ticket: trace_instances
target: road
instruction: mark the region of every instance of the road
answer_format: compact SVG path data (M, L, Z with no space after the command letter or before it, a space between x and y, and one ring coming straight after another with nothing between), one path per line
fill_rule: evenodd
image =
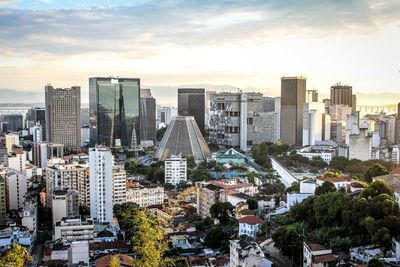
M291 260L281 254L281 253L274 245L274 243L271 239L271 242L270 242L264 246L263 247L264 252L268 255L267 258L271 261L273 262L273 266L277 266L286 267L294 266Z

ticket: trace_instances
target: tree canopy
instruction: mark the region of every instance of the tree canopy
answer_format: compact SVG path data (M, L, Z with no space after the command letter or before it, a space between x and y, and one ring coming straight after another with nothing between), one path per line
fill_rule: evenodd
M254 210L258 209L258 201L254 198L249 198L249 200L248 198L246 202L248 205L250 210Z
M14 243L12 246L11 250L7 252L4 256L0 258L0 265L3 266L21 267L25 266L25 264L31 260L31 256L29 256L28 250L24 247L18 244Z
M317 187L315 191L315 195L321 195L326 193L333 192L337 191L335 186L332 182L328 181L325 181L321 186Z
M389 173L385 167L379 164L374 164L373 166L369 168L364 177L365 181L366 181L369 183L371 183L373 178L381 175L385 175Z
M212 217L213 218L218 219L221 224L224 224L229 222L232 214L233 209L234 209L233 205L229 202L218 202L214 204L213 204L210 209L210 213Z

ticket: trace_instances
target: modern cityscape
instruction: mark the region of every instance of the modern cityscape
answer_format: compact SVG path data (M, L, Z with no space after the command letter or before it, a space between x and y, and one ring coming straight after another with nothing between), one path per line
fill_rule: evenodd
M400 1L363 1L345 3L316 1L312 3L263 1L164 1L0 1L0 266L8 267L39 266L247 267L400 266L400 29Z

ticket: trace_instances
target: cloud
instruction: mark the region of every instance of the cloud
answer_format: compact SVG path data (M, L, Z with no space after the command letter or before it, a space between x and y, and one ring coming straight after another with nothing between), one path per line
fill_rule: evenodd
M5 8L0 10L0 32L1 52L18 56L51 54L62 55L71 55L97 53L114 53L130 57L150 57L177 47L193 47L238 44L249 45L262 44L278 37L287 38L301 36L331 35L338 32L347 32L351 34L367 34L377 30L384 25L396 21L400 12L400 3L395 1L380 2L372 1L334 1L322 2L299 0L301 1L229 1L222 3L218 1L191 1L179 2L169 1L158 3L150 2L135 6L121 6L117 7L95 6L79 9L35 9Z

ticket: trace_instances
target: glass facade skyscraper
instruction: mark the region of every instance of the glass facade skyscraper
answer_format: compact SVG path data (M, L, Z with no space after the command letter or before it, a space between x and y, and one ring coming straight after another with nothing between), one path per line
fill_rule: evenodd
M100 144L110 147L133 147L138 144L140 139L139 134L140 125L139 118L140 92L140 79L132 78L95 77L89 79L89 98L90 120L90 135L91 145Z

